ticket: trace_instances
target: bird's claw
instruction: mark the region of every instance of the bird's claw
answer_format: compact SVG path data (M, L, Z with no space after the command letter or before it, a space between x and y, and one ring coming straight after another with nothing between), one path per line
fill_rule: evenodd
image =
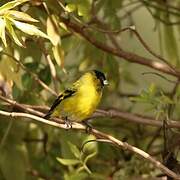
M64 122L65 128L67 130L72 128L72 123L66 118Z
M83 121L83 123L86 127L86 130L85 128L86 133L89 133L87 134L91 133L93 127L92 126L92 125L85 121Z

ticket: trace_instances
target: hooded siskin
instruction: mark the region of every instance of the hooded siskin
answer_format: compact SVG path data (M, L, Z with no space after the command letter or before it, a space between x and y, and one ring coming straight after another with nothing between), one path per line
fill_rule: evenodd
M45 118L54 117L59 117L67 119L71 121L81 122L82 121L90 117L97 107L101 99L104 86L108 84L104 74L102 72L95 70L87 72L83 75L69 88L62 92L54 102L49 111L45 117Z

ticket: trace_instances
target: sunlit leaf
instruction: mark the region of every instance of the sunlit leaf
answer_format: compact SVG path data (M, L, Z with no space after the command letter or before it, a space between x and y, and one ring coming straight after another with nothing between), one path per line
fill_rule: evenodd
M11 11L8 11L8 16L13 19L21 21L32 22L37 22L39 21L33 18L29 15L23 12L13 10L9 10Z
M87 9L86 7L81 4L79 4L78 7L78 15L80 16L84 16L88 14Z
M66 4L66 9L68 12L72 12L76 10L77 8L76 4L71 3L67 5Z
M63 68L64 66L64 51L60 45L58 44L57 46L53 46L52 48L53 54L57 64Z
M1 72L5 78L5 79L9 81L11 80L20 88L22 88L21 81L21 74L19 71L17 74L16 70L17 68L17 64L16 62L11 59L13 58L3 55L5 56L1 56L0 66ZM7 51L8 47L6 48L6 52L10 54L11 53ZM7 68L4 68L5 67Z
M12 9L17 6L25 2L30 1L28 0L13 0L15 1L11 1L7 3L0 7L0 14L2 14L6 11Z
M14 25L21 31L30 35L40 36L41 37L49 39L49 38L46 34L41 31L35 26L27 23L19 22L20 21L13 20Z
M52 19L53 17L52 18L48 17L47 20L47 34L49 37L51 41L54 46L57 46L58 43L60 43L60 36L58 32L57 26L56 26L55 21L53 24L52 20L53 21Z
M80 162L80 160L74 159L69 159L57 158L58 161L62 164L67 166L79 164Z
M11 22L7 19L6 20L6 28L8 29L9 33L13 39L14 41L18 46L25 47L23 44L23 42L19 40L12 26Z
M90 17L88 17L90 14L91 5L91 1L89 0L82 0L84 1L80 1L77 5L78 9L78 14L79 16L83 16L83 17L88 19Z
M78 146L76 146L70 142L68 142L70 149L73 154L76 158L80 158L80 154L81 154L78 148L76 147Z
M5 34L5 30L6 24L4 19L2 18L0 18L0 38L1 38L3 43L6 48L7 46L6 38Z

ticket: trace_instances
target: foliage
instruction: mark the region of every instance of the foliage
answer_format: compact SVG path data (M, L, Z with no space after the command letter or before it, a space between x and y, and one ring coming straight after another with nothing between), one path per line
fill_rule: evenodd
M180 114L179 105L180 90L177 85L154 75L142 76L142 72L148 72L147 61L140 63L130 63L133 56L126 61L124 57L116 57L111 53L101 49L99 43L106 45L117 52L134 53L139 54L141 61L144 57L154 60L150 67L158 64L156 69L163 67L157 63L170 64L179 69L179 52L180 45L179 38L180 26L179 21L180 11L180 4L178 0L167 1L129 0L44 0L15 0L11 1L1 0L0 5L0 95L14 100L20 103L39 106L43 112L52 102L57 94L75 80L82 73L90 69L99 69L105 73L110 83L109 87L105 89L100 107L104 109L116 109L133 114L137 113L142 117L150 116L157 121L166 121L167 125L170 119L178 119ZM19 118L14 121L10 118L0 117L0 179L6 180L63 179L68 180L99 179L136 179L157 177L161 172L149 163L124 150L120 150L108 144L94 141L87 144L81 149L82 145L89 140L95 140L94 135L88 135L84 132L71 130L66 131L30 121L28 123ZM178 163L179 156L179 131L166 129L162 130L157 127L146 126L124 121L124 118L101 117L92 119L92 126L127 142L155 156L157 160L161 160L165 150L173 153ZM9 111L22 111L0 100L0 108ZM136 29L149 48L148 50L134 33ZM151 54L151 50L167 59L167 63ZM171 77L163 70L165 78L176 80L177 76ZM134 26L134 29L120 31L121 29ZM68 26L68 22L75 23L77 27ZM83 37L83 33L88 33L88 37ZM174 75L172 68L169 74ZM167 144L166 150L164 144Z

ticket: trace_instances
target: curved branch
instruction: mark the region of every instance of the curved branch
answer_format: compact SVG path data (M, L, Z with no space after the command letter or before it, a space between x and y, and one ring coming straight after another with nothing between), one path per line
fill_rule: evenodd
M96 113L92 116L95 118L99 117L103 117L120 118L126 120L130 122L141 124L153 126L158 127L162 127L164 122L156 120L150 117L144 116L137 114L135 114L118 110L111 109L109 110L96 110ZM180 122L172 120L169 120L167 126L170 128L180 128Z
M147 153L140 149L129 144L125 142L123 142L110 135L104 133L95 129L92 129L91 133L98 138L102 138L106 140L119 147L119 148L123 148L124 150L128 150L136 154L150 162L164 173L169 176L175 179L180 180L180 176L175 173L162 164L162 163L151 156ZM65 124L60 124L56 122L47 120L37 116L30 114L24 113L8 112L0 110L0 115L11 117L13 118L17 117L21 117L28 118L34 120L38 122L42 122L42 123L46 124L59 128L66 129L64 125ZM87 128L83 125L78 123L73 122L72 127L74 129L80 130L84 130Z
M155 118L146 116L138 115L140 114L135 114L119 110L112 109L106 110L99 110L101 109L97 110L96 111L90 119L94 118L103 117L118 118L134 123L147 125L157 127L161 127L163 126L163 122L161 121L155 120ZM0 100L1 100L15 107L24 112L28 112L35 115L40 116L44 116L45 114L41 112L46 112L50 109L46 106L40 106L24 104L21 104L13 100L6 98L1 95L0 96ZM178 121L173 120L169 120L167 126L170 128L180 128L180 122Z
M94 38L92 36L88 30L89 29L86 29L84 30L83 26L70 21L68 19L61 17L61 21L66 24L66 26L74 32L78 33L79 34L86 39L86 40L99 49L106 52L121 58L125 59L131 63L135 63L139 64L152 68L161 72L169 74L174 76L180 78L180 71L176 70L178 69L173 69L166 64L161 63L145 57L140 56L134 53L128 52L119 48L117 49L110 46L99 41L98 41Z

